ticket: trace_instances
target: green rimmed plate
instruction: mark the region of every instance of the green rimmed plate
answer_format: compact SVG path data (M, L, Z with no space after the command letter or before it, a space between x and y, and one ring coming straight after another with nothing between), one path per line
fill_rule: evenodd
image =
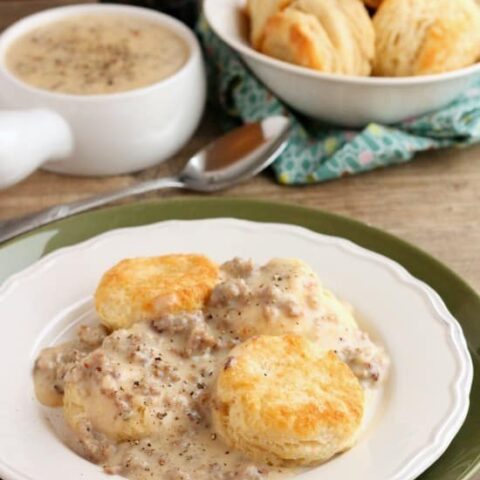
M244 200L209 199L185 199L136 204L128 206L106 209L82 215L56 223L7 244L0 249L0 275L1 279L33 262L43 255L61 247L74 244L111 229L146 224L168 219L189 219L223 217L234 217L259 221L297 224L318 232L347 238L364 247L390 257L400 263L415 276L430 284L443 298L450 310L463 326L476 368L480 366L480 298L463 281L441 264L422 252L394 237L351 220L312 210L291 206ZM466 423L444 456L420 478L424 479L447 480L472 479L479 468L480 452L480 379L476 375L472 392L471 407Z

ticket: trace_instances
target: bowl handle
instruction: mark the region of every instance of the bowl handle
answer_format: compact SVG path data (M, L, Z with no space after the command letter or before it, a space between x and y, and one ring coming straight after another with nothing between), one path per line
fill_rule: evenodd
M67 157L73 151L73 137L69 125L60 115L50 110L40 109L32 110L6 110L0 111L0 188L6 188L20 181L32 173L45 162L51 160L56 160Z

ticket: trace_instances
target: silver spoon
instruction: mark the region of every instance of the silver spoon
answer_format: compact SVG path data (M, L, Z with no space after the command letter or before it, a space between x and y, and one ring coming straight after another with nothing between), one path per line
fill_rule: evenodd
M183 170L175 177L161 178L143 182L121 189L82 200L56 206L21 218L0 222L0 243L26 232L54 221L128 197L167 188L183 188L203 192L211 192L224 189L234 185L255 175L270 165L286 146L290 124L289 120L282 116L274 116L257 123L248 124L234 130L213 142L190 158Z

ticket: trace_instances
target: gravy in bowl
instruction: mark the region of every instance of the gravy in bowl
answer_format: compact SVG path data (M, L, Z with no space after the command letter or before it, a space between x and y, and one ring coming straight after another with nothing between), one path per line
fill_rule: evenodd
M189 53L186 43L174 32L154 22L136 17L123 15L91 14L74 16L44 25L30 31L13 42L6 52L6 66L16 77L29 84L45 90L80 95L117 93L144 87L158 82L174 74L186 63Z

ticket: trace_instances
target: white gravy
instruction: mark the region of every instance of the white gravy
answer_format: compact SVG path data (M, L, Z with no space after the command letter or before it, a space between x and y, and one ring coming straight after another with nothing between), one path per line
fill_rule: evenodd
M294 476L300 469L274 467L256 464L239 453L228 449L212 428L210 417L210 402L216 371L225 365L231 348L242 341L240 323L245 320L239 312L253 312L252 308L262 308L273 320L282 314L294 324L307 306L303 301L311 292L312 278L291 264L271 263L259 268L247 261L236 259L222 266L221 279L204 311L167 315L152 322L141 322L126 330L119 330L107 336L103 330L82 329L80 340L55 347L43 351L37 360L34 376L37 391L61 395L65 381L88 387L89 391L99 392L101 402L92 397L95 407L76 427L71 446L83 456L103 466L105 472L122 475L133 480L157 479L168 480L276 480ZM384 377L389 362L382 349L373 344L365 333L349 327L332 313L314 318L322 348L335 349L340 357L346 361L368 390ZM104 433L111 427L118 430L140 401L145 407L153 433L140 440L114 441ZM62 368L55 362L70 357L72 362ZM265 290L275 285L275 292ZM306 287L304 299L300 288ZM73 349L82 353L72 356Z
M122 92L150 85L172 75L182 67L188 58L189 52L186 43L173 32L156 23L132 16L97 14L72 17L45 25L30 31L13 42L6 53L6 66L16 76L27 83L46 90L80 95Z

